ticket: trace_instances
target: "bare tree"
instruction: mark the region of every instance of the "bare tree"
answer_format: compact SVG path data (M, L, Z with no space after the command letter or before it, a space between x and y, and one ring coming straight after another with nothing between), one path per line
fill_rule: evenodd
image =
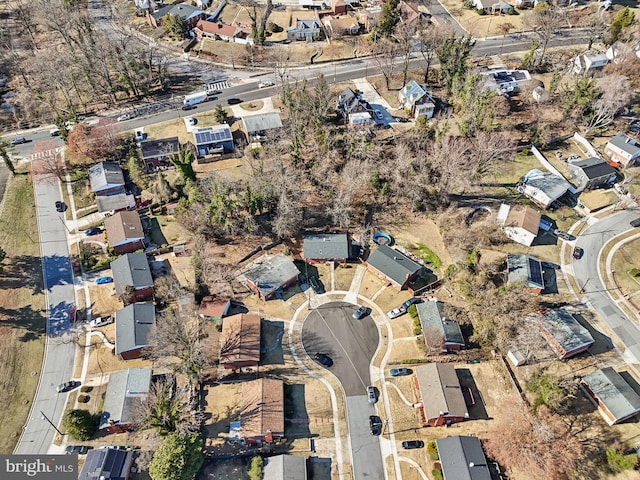
M631 102L632 98L632 91L629 80L624 76L615 74L611 74L604 77L600 83L600 87L602 94L593 102L587 124L586 133L606 126L612 123L617 113Z
M538 3L534 8L532 13L528 18L527 22L529 27L531 27L538 38L541 50L537 60L534 58L531 59L531 67L535 67L540 66L546 62L546 53L549 42L553 37L566 23L562 10L555 3Z
M143 420L145 427L156 429L162 437L175 432L181 434L191 434L199 431L203 418L202 412L192 408L192 402L188 392L176 388L175 383L171 381L154 381L151 385L148 396L137 405L137 412Z
M399 53L397 43L387 38L381 38L372 46L372 55L375 62L384 77L387 90L389 90L394 71L395 66L394 64L395 58Z

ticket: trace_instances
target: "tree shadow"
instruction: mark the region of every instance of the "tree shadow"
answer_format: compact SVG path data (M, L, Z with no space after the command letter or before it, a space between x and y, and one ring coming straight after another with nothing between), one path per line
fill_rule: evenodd
M34 310L31 304L17 309L7 309L0 306L0 315L7 319L0 321L0 325L15 328L26 329L26 332L18 339L22 342L28 342L37 339L46 332L46 318L43 311L39 310Z
M0 289L5 290L9 290L27 287L32 289L32 294L37 295L43 292L42 271L42 265L39 257L29 256L16 256L11 258L10 264L4 266L0 270Z

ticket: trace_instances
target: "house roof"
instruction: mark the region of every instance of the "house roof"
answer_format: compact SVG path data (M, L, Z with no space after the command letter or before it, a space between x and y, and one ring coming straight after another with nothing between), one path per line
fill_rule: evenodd
M277 112L269 112L255 115L243 116L242 119L244 129L247 133L258 132L275 129L282 128L283 125L280 116Z
M296 266L289 258L282 254L273 256L265 255L252 262L246 266L243 276L259 289L261 296L267 297L293 278L298 276L300 272Z
M221 22L213 22L200 19L195 27L206 33L218 35L232 38L242 32L242 29L236 26L228 25Z
M619 421L632 415L636 412L640 411L640 397L631 387L622 376L611 367L605 367L584 376L581 380L615 418Z
M334 11L337 6L344 6L347 4L343 1L345 0L331 0L331 6Z
M135 207L136 203L134 195L123 193L119 193L114 195L98 196L95 197L96 203L98 208L98 212L102 213L104 212L115 211Z
M541 261L534 257L523 254L507 254L508 284L524 283L528 287L542 290L545 288Z
M114 279L116 290L122 289L126 286L131 286L138 289L153 286L153 281L146 254L142 253L128 253L111 262L112 275Z
M260 358L260 343L261 321L259 315L247 314L238 314L224 318L222 328L220 344L220 364L236 361L250 361L259 362Z
M156 11L151 13L151 17L157 20L165 16L170 14L177 15L183 20L187 20L195 16L204 14L205 12L202 10L185 3L179 4L173 4L162 7Z
M563 309L553 309L544 314L539 317L540 327L551 337L552 341L548 338L549 344L558 354L561 359L570 355L571 352L585 347L594 343L594 339L586 328L581 325L570 313Z
M138 404L148 396L151 384L152 368L130 368L116 371L110 374L109 381L104 399L103 409L100 420L100 428L104 428L108 426L111 420L116 423L125 424L136 423L141 420L138 415Z
M416 308L423 332L427 329L431 328L437 330L443 338L445 343L456 344L464 346L465 342L459 324L455 321L444 316L444 303L436 301L429 301L416 304Z
M572 163L571 165L575 167L580 168L588 179L595 179L606 176L609 176L617 172L615 168L601 158L591 157L590 158Z
M118 163L114 162L101 162L88 169L89 178L91 186L91 190L95 193L107 189L120 186L122 188L125 184L123 173Z
M349 257L349 242L346 234L342 233L338 234L308 234L304 236L303 245L303 258L308 259L345 259Z
M427 94L426 85L422 85L418 84L415 80L411 80L400 90L399 95L403 102L413 105Z
M416 367L415 371L418 382L425 413L427 419L436 418L443 412L448 413L449 416L463 417L468 417L468 412L459 381L455 369L452 364L438 363L429 363Z
M537 169L531 169L524 177L524 182L528 187L539 190L545 194L549 198L551 202L559 198L567 192L571 187L567 180L562 177L547 172L543 172Z
M97 448L88 451L81 471L77 480L122 480L128 477L130 468L133 461L133 450L123 450L108 448Z
M242 402L245 407L241 415L241 435L246 438L265 435L269 432L282 435L284 431L284 385L282 380L265 378L242 383Z
M352 89L347 87L340 94L338 98L338 108L343 111L348 113L351 110L359 103L359 97Z
M192 131L195 145L207 145L216 143L233 141L232 133L228 124L221 124L219 125L215 125L203 127L195 127Z
M530 233L537 235L540 225L541 215L539 212L528 206L522 205L516 205L511 207L505 221L505 227L514 227L521 228Z
M143 159L160 157L170 155L179 151L180 145L178 137L172 137L163 139L145 141L140 143L141 154Z
M324 24L334 32L338 32L345 30L349 30L357 28L359 29L360 26L356 18L350 15L341 14L343 16L336 17L328 16L324 18Z
M276 455L278 456L269 457L266 460L263 470L263 480L307 480L307 474L306 461L305 457L294 455Z
M320 25L316 19L312 18L307 18L303 19L297 19L296 22L296 29L299 30L306 30L319 29Z
M144 233L141 221L137 211L128 211L124 212L118 212L111 216L106 218L104 222L107 237L107 241L111 247L113 247L134 241L144 239Z
M491 480L491 474L480 441L478 437L466 436L451 436L435 440L444 479L461 480Z
M131 304L115 312L115 331L116 335L115 344L115 349L117 355L141 347L149 346L150 333L156 321L155 306L152 302L145 302Z
M400 252L386 245L381 245L367 258L367 263L381 272L393 281L401 285L405 284L407 277L411 276L422 269L422 265L415 262Z
M618 134L610 139L608 143L619 148L627 153L631 156L636 155L640 152L640 145L634 140L626 135L622 134Z
M230 302L229 298L218 297L212 296L207 296L202 299L198 312L200 315L205 317L222 318Z

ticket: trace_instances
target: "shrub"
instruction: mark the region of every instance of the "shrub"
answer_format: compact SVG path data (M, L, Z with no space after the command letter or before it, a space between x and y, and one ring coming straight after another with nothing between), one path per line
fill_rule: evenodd
M422 328L419 326L414 326L414 330L413 331L414 335L421 335L422 332Z
M621 454L619 451L614 448L606 449L606 456L607 464L612 471L617 473L625 470L629 470L633 469L638 460L637 454L633 453L628 455Z
M640 271L639 269L634 267L630 271L630 275L634 277L640 276Z
M482 16L486 14L487 13L483 10L485 9L476 9L476 12L477 14Z
M81 394L79 396L78 394L77 401L80 403L88 403L90 399L89 395Z
M96 430L97 426L97 417L86 410L75 409L67 412L63 418L63 425L66 432L74 440L86 441L91 437Z
M433 469L432 472L432 473L434 480L443 480L443 478L441 470L437 469Z
M259 456L254 456L251 461L251 463L248 472L249 478L252 480L262 480L263 466L263 459Z
M427 445L427 450L431 459L431 460L435 461L439 460L438 450L437 449L436 442L434 441L430 441Z

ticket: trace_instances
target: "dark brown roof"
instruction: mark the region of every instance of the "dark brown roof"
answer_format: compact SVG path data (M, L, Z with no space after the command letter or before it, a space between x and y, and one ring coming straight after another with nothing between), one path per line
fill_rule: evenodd
M281 436L284 432L284 393L283 389L284 385L282 381L275 379L262 378L260 379L242 383L242 401L245 408L241 414L241 435L244 437L251 437L261 435L266 435L268 431Z
M140 218L137 211L128 211L124 212L119 212L111 216L106 218L104 223L108 242L111 247L117 246L126 243L130 240L144 239L144 234Z
M239 314L227 317L223 321L221 340L220 364L236 361L252 361L259 362L260 358L260 318L258 315L246 314Z
M448 413L449 416L462 417L468 417L468 412L460 384L455 369L452 364L438 363L432 363L418 366L415 370L427 419L437 418L441 412Z

